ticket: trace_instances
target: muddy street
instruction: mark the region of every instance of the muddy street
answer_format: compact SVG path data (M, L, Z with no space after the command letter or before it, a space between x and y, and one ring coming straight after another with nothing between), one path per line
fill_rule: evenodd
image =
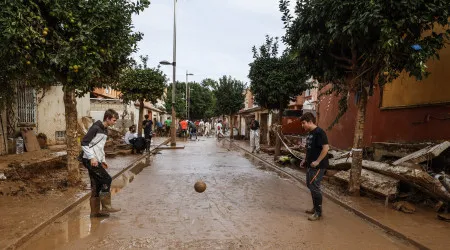
M186 149L172 150L164 150L154 156L150 166L133 170L116 179L113 183L114 189L113 204L123 210L106 218L89 218L89 200L83 203L47 227L23 245L21 249L136 249L140 248L161 249L233 249L237 248L250 249L412 249L411 245L390 236L381 230L362 220L341 207L324 198L324 219L317 222L309 222L303 211L312 207L310 193L306 188L297 182L269 171L244 153L228 149L214 139L211 138L184 143ZM201 179L208 185L205 193L196 193L194 189L195 182Z

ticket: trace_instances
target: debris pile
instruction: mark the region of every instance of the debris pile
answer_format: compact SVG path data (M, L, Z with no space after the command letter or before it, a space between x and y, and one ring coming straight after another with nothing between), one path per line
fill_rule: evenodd
M413 213L415 209L413 204L423 204L434 207L436 212L443 212L443 218L450 208L450 142L446 141L438 144L425 144L423 148L411 153L402 155L401 159L395 158L390 161L374 161L369 158L362 161L361 185L361 189L366 192L385 199L394 202L394 209L407 213ZM339 183L345 184L349 182L351 165L352 161L351 153L334 149L329 151L330 164L328 169L333 172L332 177ZM279 158L279 162L285 164L293 157L303 159L305 149L299 142L285 136L280 136L285 147L281 150L283 155ZM270 148L265 150L271 153L272 149Z

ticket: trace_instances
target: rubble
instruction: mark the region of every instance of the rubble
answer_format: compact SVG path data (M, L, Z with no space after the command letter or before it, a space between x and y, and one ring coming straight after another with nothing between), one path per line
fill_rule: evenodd
M404 157L392 163L392 165L396 166L405 163L410 163L417 164L428 161L438 156L443 152L449 148L450 148L450 144L449 140L434 146L428 146L411 154Z
M394 197L398 193L398 189L399 181L391 177L376 173L369 170L363 169L361 175L361 188L371 193L385 197ZM350 170L345 171L340 171L333 176L337 179L348 183L350 178Z

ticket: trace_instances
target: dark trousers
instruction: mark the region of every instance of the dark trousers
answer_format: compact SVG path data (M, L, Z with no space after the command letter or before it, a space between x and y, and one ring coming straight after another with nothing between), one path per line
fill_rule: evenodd
M197 139L197 129L195 128L191 128L190 131L190 139L192 139L192 136L195 135L195 139Z
M146 146L146 148L145 146L147 152L151 151L150 150L152 135L150 134L146 134L145 136Z
M136 149L135 145L137 138L132 138L134 139L129 140L130 145L132 145L132 151L133 153Z
M323 178L323 174L324 176L325 169L313 168L308 168L306 177L307 185L311 193L314 209L316 213L320 216L322 215L322 196L320 186L321 181Z
M99 166L94 167L90 165L90 160L86 159L83 159L83 164L87 169L89 174L91 185L91 197L99 197L100 192L110 192L110 190L112 179L108 172L102 167L100 161L98 165Z

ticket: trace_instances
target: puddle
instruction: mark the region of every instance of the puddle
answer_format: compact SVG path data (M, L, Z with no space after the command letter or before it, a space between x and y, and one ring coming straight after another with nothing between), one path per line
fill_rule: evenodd
M71 242L75 242L80 239L86 238L96 232L100 225L107 220L114 220L114 217L104 218L90 218L90 210L89 199L83 202L67 214L57 219L57 220L48 226L49 230L46 230L39 233L18 249L57 249ZM135 180L136 176L149 166L148 164L139 164L114 179L111 185L111 192L113 195L119 192Z

